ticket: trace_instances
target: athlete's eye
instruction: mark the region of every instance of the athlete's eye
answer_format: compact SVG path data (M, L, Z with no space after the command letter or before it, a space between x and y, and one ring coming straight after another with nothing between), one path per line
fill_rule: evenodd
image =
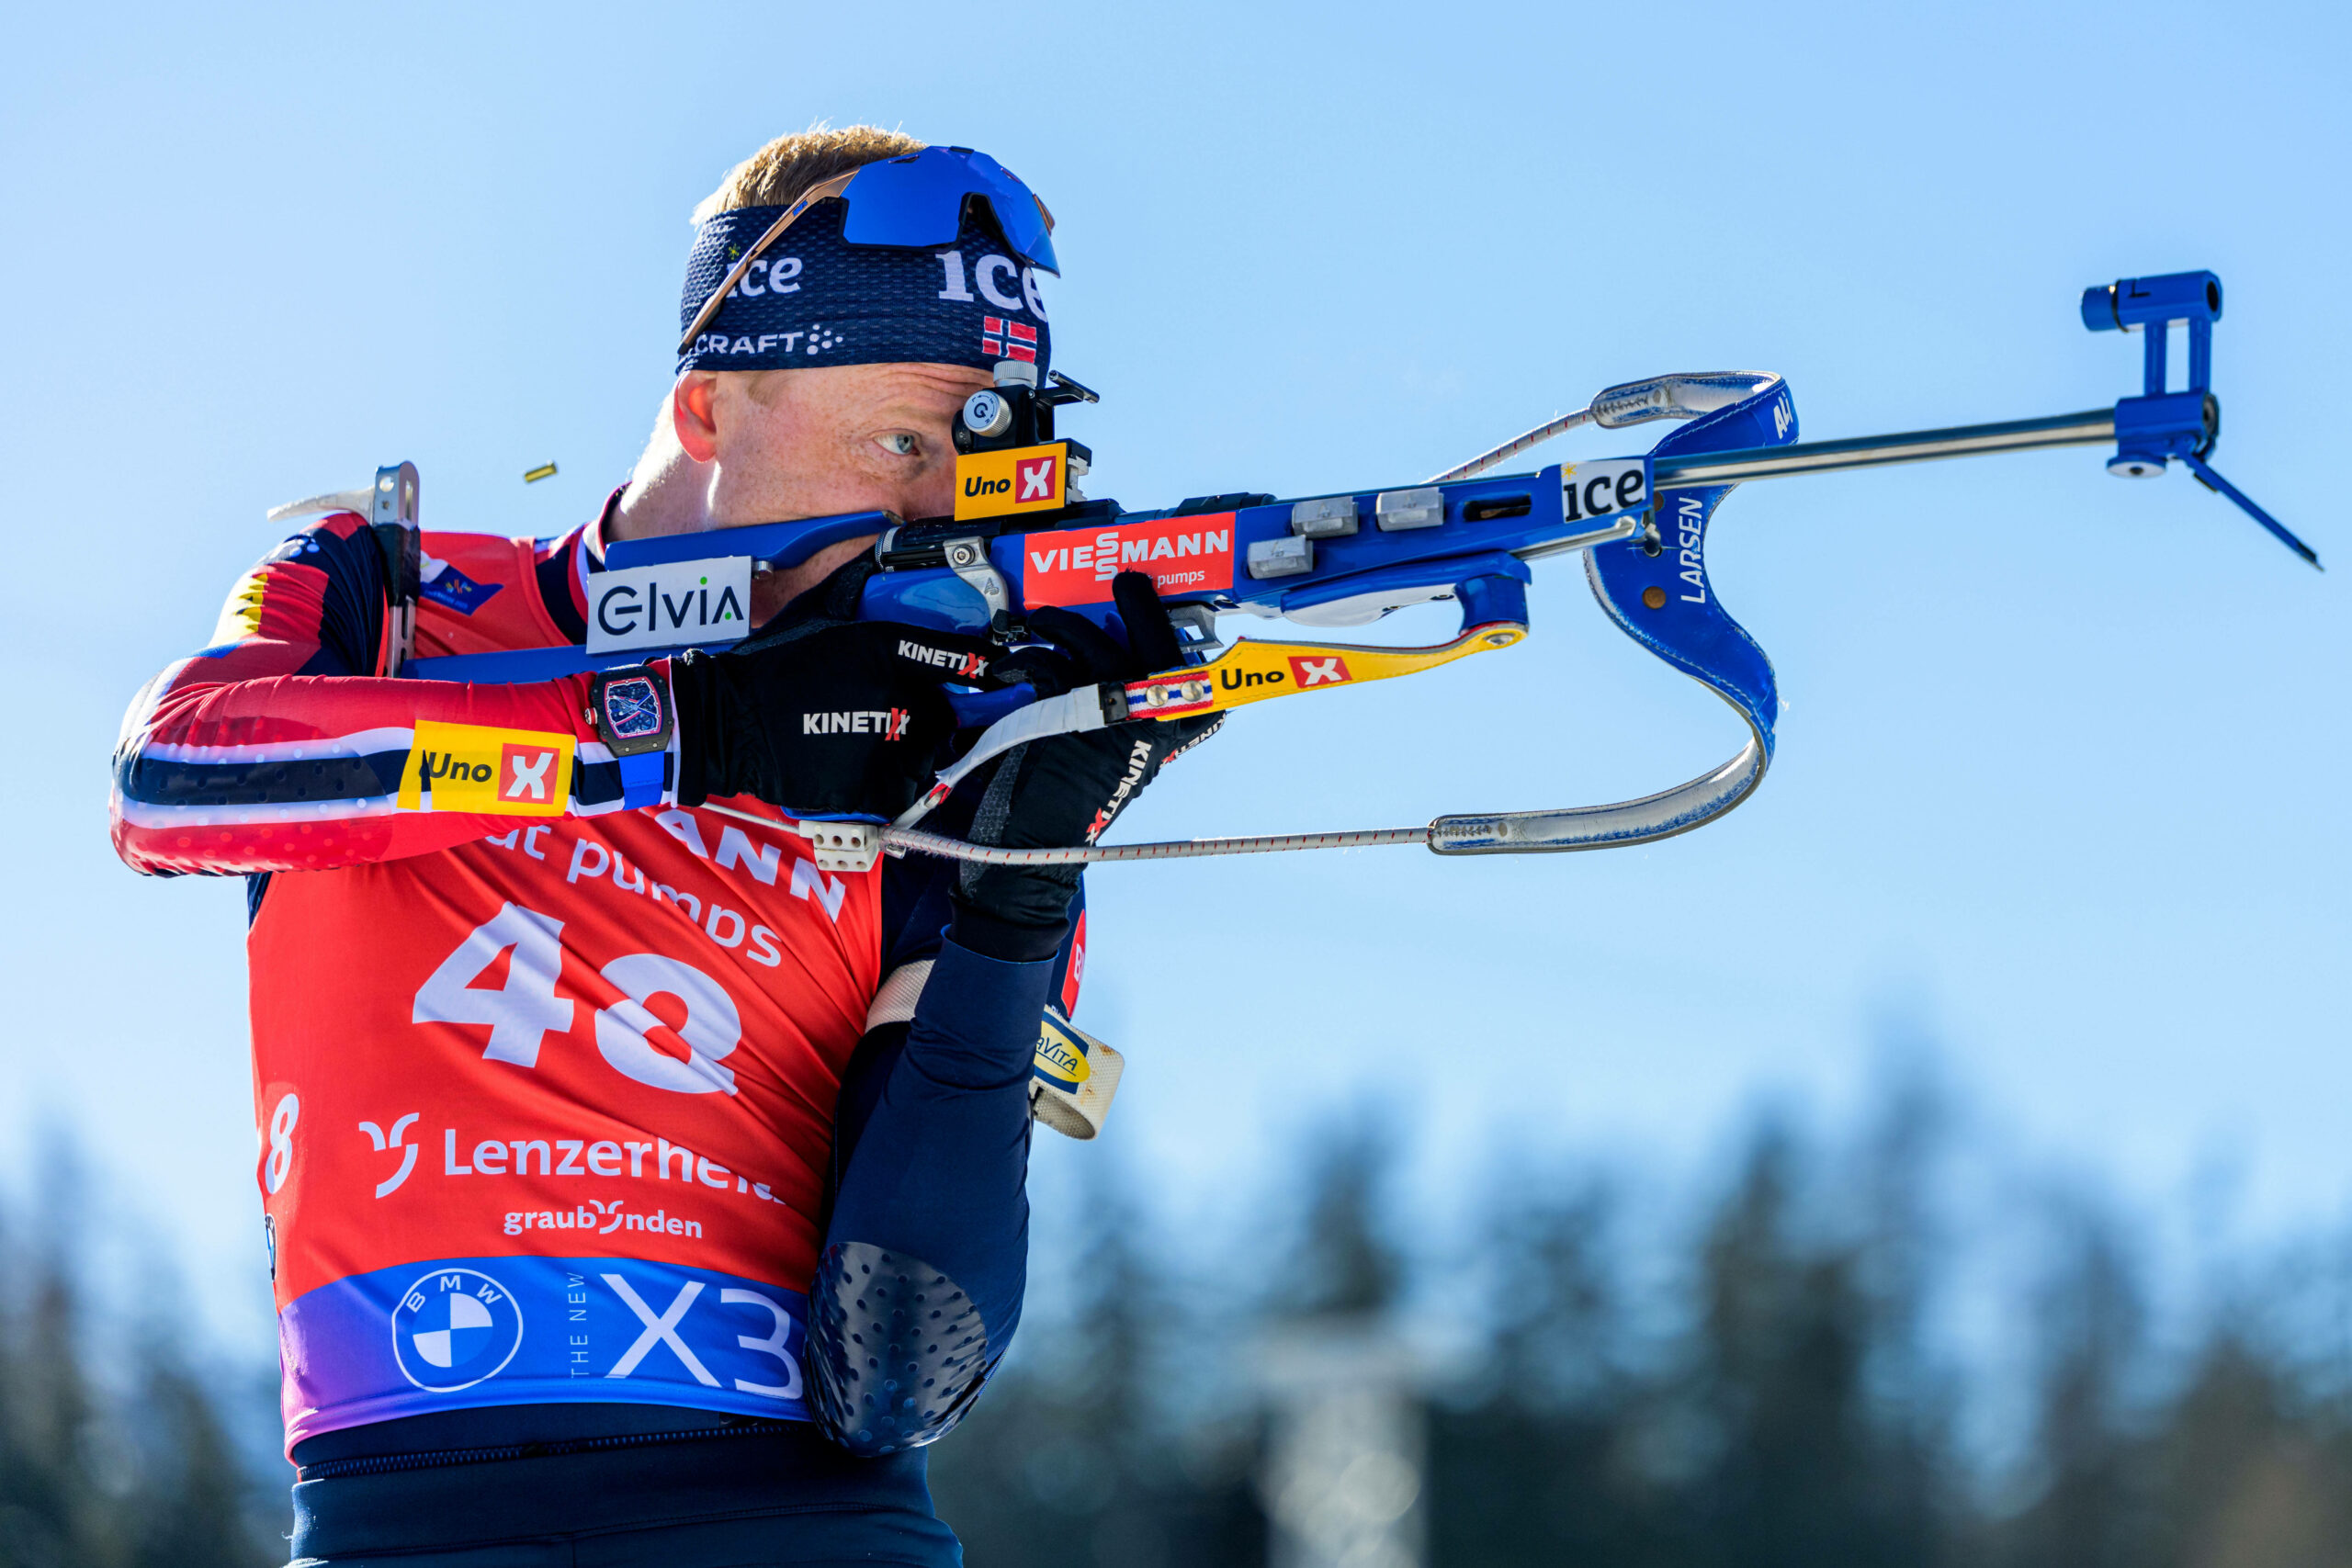
M899 456L916 456L920 447L919 438L911 433L897 432L878 437L878 444L887 451Z

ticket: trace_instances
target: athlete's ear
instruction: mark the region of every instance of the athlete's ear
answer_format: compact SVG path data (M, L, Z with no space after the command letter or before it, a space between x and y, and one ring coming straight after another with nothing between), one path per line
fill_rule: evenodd
M717 455L717 433L714 404L717 373L693 369L681 375L673 387L672 407L674 434L685 453L696 463L709 463Z

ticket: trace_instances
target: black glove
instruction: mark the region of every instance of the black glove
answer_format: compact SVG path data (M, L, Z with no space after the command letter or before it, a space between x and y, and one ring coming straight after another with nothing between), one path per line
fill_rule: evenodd
M802 623L779 637L764 632L733 651L682 656L672 663L680 738L679 802L692 807L712 796L743 794L803 816L859 814L888 819L905 810L928 786L957 727L941 684L987 684L991 645L971 638L890 623Z
M1173 720L1137 720L1016 747L999 761L978 805L970 834L973 842L1023 848L1091 845L1173 756L1211 734L1224 720L1221 714ZM1027 626L1052 647L1022 650L998 662L1001 673L1017 670L1046 696L1088 682L1133 680L1178 667L1183 660L1174 629L1148 574L1127 570L1114 580L1114 597L1128 637L1125 645L1070 611L1045 607L1028 613ZM958 869L955 933L960 944L1001 960L1031 961L1051 956L1062 939L1082 866L986 866L963 862Z

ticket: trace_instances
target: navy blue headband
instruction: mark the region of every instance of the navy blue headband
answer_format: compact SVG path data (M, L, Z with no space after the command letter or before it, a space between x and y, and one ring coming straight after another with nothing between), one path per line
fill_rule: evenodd
M986 370L1003 358L1035 361L1041 379L1048 367L1048 332L1035 269L1022 265L989 226L968 214L956 244L915 250L850 244L841 237L845 203L828 198L808 209L764 251L678 362L678 369L743 370L899 362L951 364ZM778 205L723 211L700 226L689 257L681 304L680 330L690 324L712 291L785 209Z

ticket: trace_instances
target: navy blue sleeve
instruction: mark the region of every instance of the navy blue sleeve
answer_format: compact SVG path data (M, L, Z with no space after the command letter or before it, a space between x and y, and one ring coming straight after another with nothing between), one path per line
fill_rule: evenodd
M878 1455L934 1441L963 1418L1000 1361L1018 1324L1024 1288L1028 1212L1024 1184L1032 1125L1028 1090L1036 1037L1057 963L1002 963L943 941L911 1021L870 1032L842 1100L839 1182L810 1297L810 1403L828 1432L854 1453Z
M952 916L950 896L956 866L927 855L886 859L883 868L883 957L880 973L886 980L907 964L939 959ZM862 1137L881 1105L886 1089L906 1047L910 1024L894 1022L871 1029L860 1042L841 1081L823 1219L829 1222ZM1045 999L1057 1003L1070 994L1069 975L1078 959L1078 928L1075 924L1051 962ZM1018 1025L1033 1055L1043 1008ZM1074 923L1084 912L1084 890L1082 881L1071 907ZM942 993L926 984L924 1000Z

